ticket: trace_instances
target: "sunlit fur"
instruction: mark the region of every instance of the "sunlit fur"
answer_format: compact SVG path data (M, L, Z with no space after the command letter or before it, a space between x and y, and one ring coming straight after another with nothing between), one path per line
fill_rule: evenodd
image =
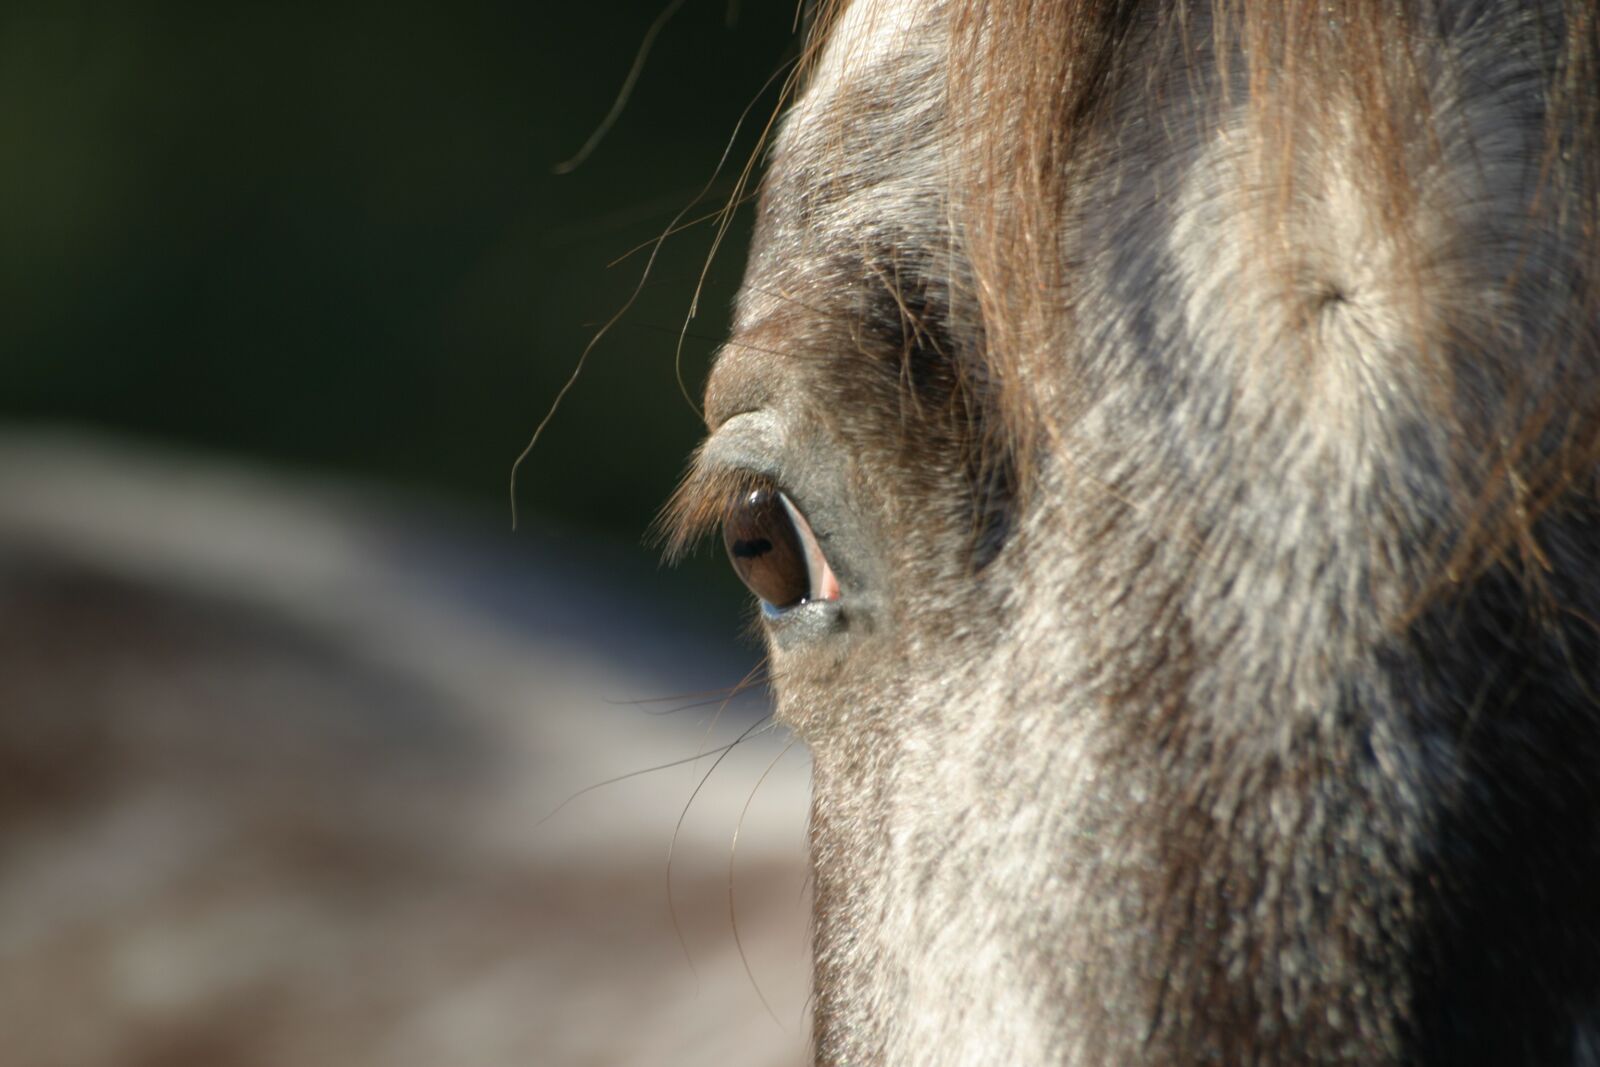
M1597 32L1591 3L1431 0L1144 2L856 0L817 11L805 85L773 146L737 326L708 387L709 440L679 513L703 519L741 467L777 481L806 512L844 586L837 616L771 633L781 715L813 749L817 1060L823 1064L1600 1063L1600 529L1596 506Z

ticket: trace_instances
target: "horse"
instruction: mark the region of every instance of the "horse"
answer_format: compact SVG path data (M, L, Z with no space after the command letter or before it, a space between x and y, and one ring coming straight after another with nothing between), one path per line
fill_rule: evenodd
M676 546L720 527L734 568L758 600L780 717L812 751L813 1051L817 1064L1600 1064L1600 319L1600 30L1585 0L846 0L817 5L762 181L745 281L705 391L707 434L669 511Z

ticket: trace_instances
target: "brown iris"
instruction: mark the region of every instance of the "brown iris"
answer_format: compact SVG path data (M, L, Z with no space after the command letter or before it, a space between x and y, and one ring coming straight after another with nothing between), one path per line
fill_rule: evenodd
M744 583L759 599L776 608L790 607L807 599L812 591L806 549L794 515L781 493L770 488L758 488L742 492L731 501L723 523L724 540L733 568Z

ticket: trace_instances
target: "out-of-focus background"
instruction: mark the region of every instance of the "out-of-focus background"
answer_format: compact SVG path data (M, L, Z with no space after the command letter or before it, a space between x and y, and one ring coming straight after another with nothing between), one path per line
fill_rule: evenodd
M699 434L696 399L743 265L748 210L707 265L716 224L702 222L667 239L633 305L601 342L519 476L520 527L510 530L509 470L598 328L626 305L663 230L723 207L776 101L770 79L795 54L792 8L724 0L615 0L602 4L128 5L25 1L0 7L0 1051L7 1067L790 1063L805 1035L805 754L771 727L744 595L714 551L666 572L641 540ZM580 167L555 173L599 129L652 27L666 14L625 109ZM676 352L704 268L704 291Z

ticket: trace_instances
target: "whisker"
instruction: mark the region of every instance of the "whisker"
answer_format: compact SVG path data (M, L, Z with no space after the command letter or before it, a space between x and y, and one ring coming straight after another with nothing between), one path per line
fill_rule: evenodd
M676 937L692 973L698 978L698 972L694 965L678 917L672 892L672 869L677 840L693 801L723 758L753 730L772 717L770 711L728 745L723 746L716 760L693 790L677 820L669 844L665 871L667 904ZM762 657L732 690L713 716L701 741L702 748L709 739L729 703L744 690L767 665L769 657Z
M717 208L689 220L677 224L668 230L664 236L670 237L689 230L720 215L724 208ZM616 267L654 243L656 237L642 242L618 256L607 264L608 268ZM738 203L739 207L755 199L758 192L752 191L740 194ZM712 190L707 189L701 196L710 195ZM734 190L730 185L729 196L734 195Z
M560 175L571 173L587 159L616 123L630 98L656 40L667 24L683 6L685 0L671 0L648 28L637 50L634 61L610 109L590 136L573 156L553 167L553 173Z
M792 739L768 765L756 782L745 802L737 821L730 845L728 871L728 898L729 916L736 947L747 977L766 1011L781 1030L787 1033L787 1029L769 1002L754 974L739 933L735 900L734 864L741 830L751 804L760 788L771 772L797 743Z
M735 741L709 750L702 748L693 755L629 772L589 785L577 790L558 803L554 808L534 824L535 829L542 826L553 818L573 802L594 791L638 777L701 760L711 754L720 752L724 754L739 742Z
M780 65L766 81L740 114L717 166L718 175L730 155L741 131L755 105L781 75L785 77L776 106L757 139L755 146L735 181L730 200L715 216L720 220L685 316L683 330L687 332L689 323L695 316L711 266L731 223L734 212L745 202L750 177L793 85L798 57ZM700 407L690 395L682 376L682 359L683 339L681 335L674 356L674 370L680 392L698 418L704 419Z
M760 96L784 68L780 67L741 114L728 143L710 177L697 195L677 213L654 243L637 283L622 307L600 327L585 346L573 370L560 389L526 445L513 462L510 473L508 490L512 529L516 530L518 523L516 485L521 466L536 447L544 432L582 373L591 354L599 343L636 303L648 280L665 242L686 215L706 196L721 174L748 113ZM681 363L682 343L681 338L675 356L675 373L680 391L698 416L699 408L689 396L682 375ZM735 197L742 195L755 159L754 154L735 183ZM692 318L710 265L710 258L701 273L688 318ZM762 135L762 144L776 117L776 112ZM717 244L726 230L726 219L718 235ZM674 0L675 5L681 5L682 0ZM715 242L710 256L715 256Z
M734 741L724 747L711 766L695 786L678 817L669 845L666 864L666 885L668 906L674 929L682 951L691 971L698 981L699 975L682 930L681 923L678 917L672 892L672 880L671 875L676 847L682 828L693 803L711 776L733 748L749 738L760 728L769 724L774 716L769 712L746 728Z
M622 707L637 707L647 704L665 703L682 700L703 698L735 693L750 681L748 673L741 681L731 686L725 686L709 689L662 696L625 700L606 699L604 702L611 706Z
M817 992L813 982L813 987L802 1004L797 1021L797 1029L803 1030L807 1014L811 1012L814 1008L817 996Z
M698 701L671 708L641 711L642 714L659 717L710 706L719 703L726 704L752 690L756 682L752 681L751 688L733 692L725 697Z

